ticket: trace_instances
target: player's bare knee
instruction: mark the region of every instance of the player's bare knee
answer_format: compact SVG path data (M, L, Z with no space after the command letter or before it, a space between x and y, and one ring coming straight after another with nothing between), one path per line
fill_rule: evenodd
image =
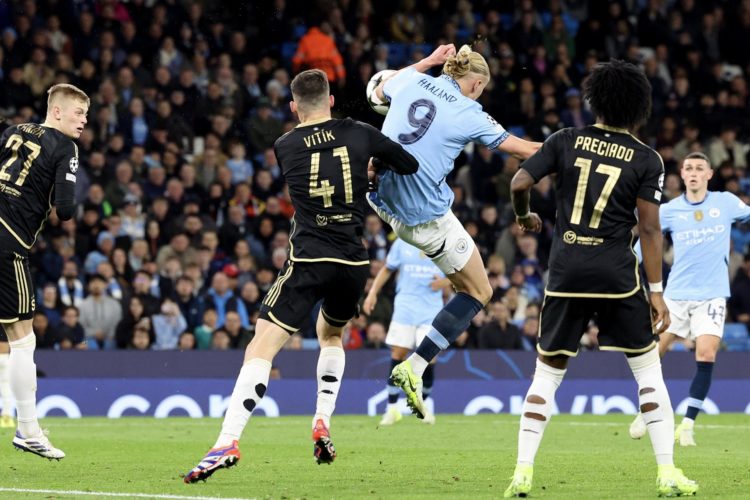
M487 305L491 299L493 294L493 290L489 282L482 284L477 293L476 299L482 303L483 305Z
M696 360L700 362L715 362L716 358L716 352L712 349L700 349L696 350Z

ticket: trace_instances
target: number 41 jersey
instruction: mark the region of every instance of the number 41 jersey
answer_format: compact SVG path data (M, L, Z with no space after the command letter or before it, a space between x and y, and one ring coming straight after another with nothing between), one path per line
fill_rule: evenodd
M385 162L389 168L404 174L414 173L418 167L416 159L372 126L348 118L344 119L328 119L303 123L276 141L275 152L289 189L289 193L295 210L290 238L290 260L297 262L335 262L351 265L365 265L369 263L367 252L362 242L364 217L366 210L366 194L368 190L368 164L371 157L376 157Z
M659 205L664 172L662 159L654 150L640 142L625 130L597 125L587 127L564 129L550 136L539 151L521 166L537 181L547 175L556 173L557 217L549 264L549 280L546 291L547 295L566 297L624 298L632 295L640 289L638 263L633 248L633 228L637 223L635 212L638 198Z
M0 137L0 222L26 250L31 248L53 205L70 205L74 203L75 174L79 167L77 147L73 141L58 130L32 123L10 126Z

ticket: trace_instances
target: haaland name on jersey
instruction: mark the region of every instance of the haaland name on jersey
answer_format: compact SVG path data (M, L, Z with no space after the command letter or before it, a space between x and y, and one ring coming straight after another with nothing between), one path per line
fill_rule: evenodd
M422 78L417 84L435 96L448 102L455 102L458 98L454 95L439 87L425 78Z

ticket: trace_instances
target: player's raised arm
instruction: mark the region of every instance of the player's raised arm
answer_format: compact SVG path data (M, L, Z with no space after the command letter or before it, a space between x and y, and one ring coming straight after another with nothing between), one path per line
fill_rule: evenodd
M508 154L510 154L520 159L525 160L529 158L541 148L542 143L538 142L528 141L512 135L509 135L497 148L498 150Z
M398 71L383 79L377 86L375 90L375 95L382 101L387 100L383 91L383 87L386 81L397 76L401 72L408 69L413 69L419 72L425 72L431 68L438 65L443 65L449 57L456 54L456 50L454 44L445 44L438 47L428 56L417 62Z

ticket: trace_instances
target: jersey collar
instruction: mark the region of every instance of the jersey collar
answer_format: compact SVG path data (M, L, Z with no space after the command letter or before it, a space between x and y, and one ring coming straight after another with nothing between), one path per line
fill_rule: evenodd
M687 204L691 206L696 206L700 205L706 201L709 197L711 193L711 191L707 191L706 194L702 200L698 202L693 202L689 201L686 195L686 193L683 193L682 196Z
M626 134L631 135L629 131L626 129L614 127L599 123L597 123L592 126L607 131Z
M450 76L444 73L440 75L440 77L449 81L457 90L461 91L461 87L460 86L456 80Z
M323 117L325 118L321 118L304 122L297 125L295 128L305 127L308 126L315 125L326 122L332 120L332 118L330 117Z

